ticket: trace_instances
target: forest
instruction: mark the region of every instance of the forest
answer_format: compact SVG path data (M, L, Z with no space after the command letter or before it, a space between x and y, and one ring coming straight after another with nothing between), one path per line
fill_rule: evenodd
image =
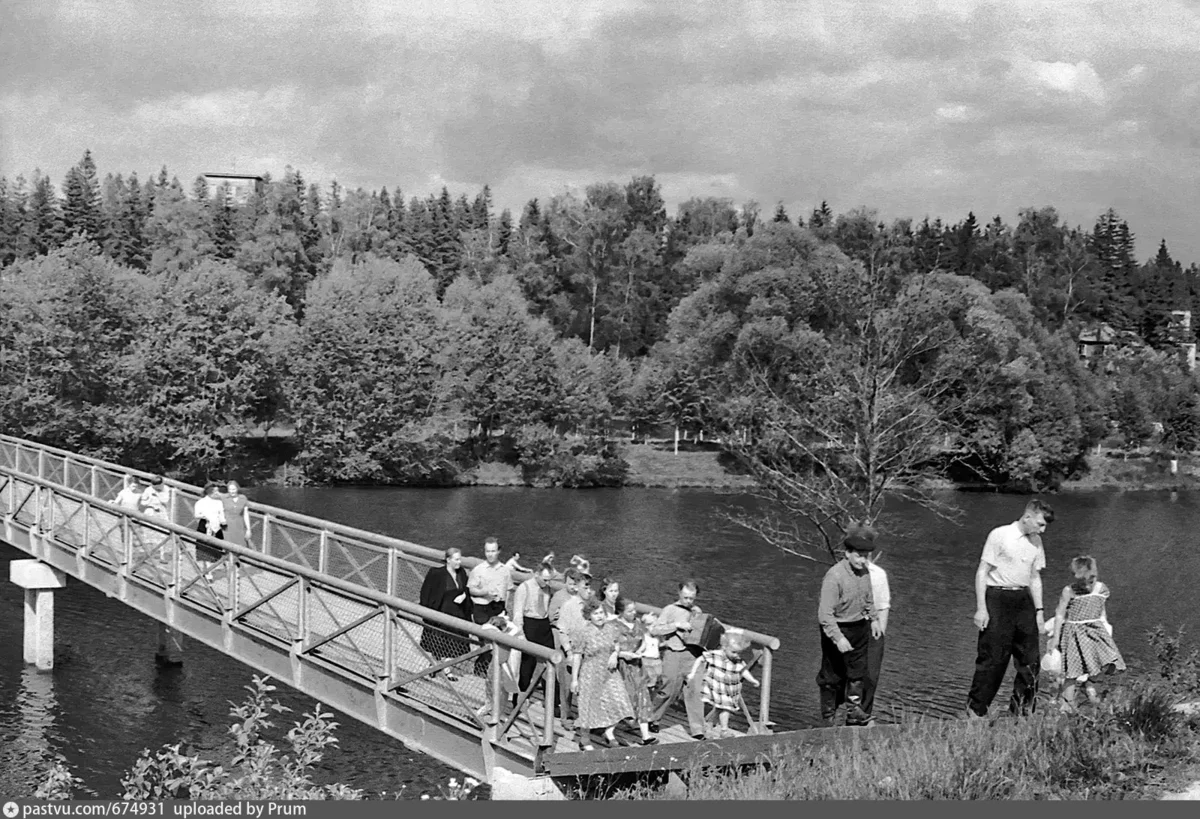
M89 151L57 186L42 173L0 181L0 429L11 434L193 481L235 471L264 429L289 429L288 464L302 482L455 485L479 463L514 463L530 485L620 485L626 476L621 442L672 427L726 442L731 461L760 476L802 451L805 469L829 472L856 458L862 474L968 473L984 485L1025 490L1051 489L1081 468L1085 451L1097 445L1192 450L1200 446L1197 381L1180 352L1186 339L1170 321L1173 310L1200 312L1200 268L1173 260L1164 241L1141 263L1128 224L1110 208L1089 228L1067 225L1052 206L1023 208L1015 225L969 213L954 225L935 219L883 221L865 205L836 214L825 202L806 215L713 197L688 199L670 216L655 178L644 176L530 200L518 214L493 208L490 190L405 198L400 188L368 190L310 184L294 169L264 181L243 205L201 177L186 187L164 169L142 181L136 173L101 176ZM1106 324L1117 340L1090 362L1080 359L1079 334Z

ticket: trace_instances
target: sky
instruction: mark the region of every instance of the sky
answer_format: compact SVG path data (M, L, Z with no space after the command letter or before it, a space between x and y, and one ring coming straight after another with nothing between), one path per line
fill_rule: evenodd
M311 181L426 196L444 187L472 196L489 183L497 206L519 211L525 201L649 173L657 178L670 210L692 196L720 196L804 215L824 199L836 213L867 205L886 221L900 217L1015 221L1020 208L1054 206L1070 225L1090 226L1110 206L1131 224L1140 260L1151 257L1164 237L1176 260L1200 263L1200 4L1191 0L1005 0L695 2L691 0L478 0L235 0L5 0L0 6L0 176L46 172L58 184L88 148L101 172L151 174L164 165L185 184L203 172L280 173L290 164Z

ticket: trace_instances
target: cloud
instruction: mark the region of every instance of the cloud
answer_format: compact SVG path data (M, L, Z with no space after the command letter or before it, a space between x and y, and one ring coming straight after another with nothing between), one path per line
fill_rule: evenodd
M0 77L0 176L44 168L57 181L88 147L104 172L155 172L163 164L183 179L214 169L279 172L290 163L310 179L423 196L446 185L456 193L491 184L497 203L518 210L525 200L640 174L655 174L670 205L699 194L784 203L791 212L806 212L824 198L841 211L866 203L885 218L1001 213L1011 220L1023 205L1054 204L1073 221L1088 222L1109 205L1126 207L1133 228L1153 217L1177 256L1200 259L1188 216L1198 198L1184 182L1200 149L1200 11L1184 0L1101 4L1085 0L972 0L737 2L718 4L518 0L500 4L438 0L349 0L336 6L314 0L186 3L175 0L8 0L0 41L7 69Z

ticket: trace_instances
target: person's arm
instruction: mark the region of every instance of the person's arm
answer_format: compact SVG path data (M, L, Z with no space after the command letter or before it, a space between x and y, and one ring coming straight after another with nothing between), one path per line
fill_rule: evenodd
M1059 648L1061 633L1067 607L1073 596L1072 590L1070 586L1065 586L1063 590L1056 608L1054 627L1050 642L1050 648Z
M1036 618L1037 629L1039 633L1044 630L1043 589L1042 581L1040 571L1035 570L1031 572L1030 585L1030 594L1033 600L1036 611Z
M666 638L680 630L681 626L686 625L685 621L675 619L674 608L670 607L663 609L653 626L650 627L649 632L653 637Z
M514 625L523 633L523 615L526 599L528 594L526 585L523 583L517 587L514 598L511 615L511 619Z
M838 648L843 653L850 651L851 645L840 629L834 615L834 610L840 594L840 585L836 579L835 572L831 569L824 577L821 588L818 611L818 621L824 633Z
M581 654L575 653L571 653L571 691L577 692L579 685L579 675L581 662L582 658Z
M990 619L986 604L986 579L992 565L982 558L976 570L975 580L976 612L974 616L974 623L981 632L986 629Z
M248 546L250 542L251 524L251 517L248 502L242 507L242 513L245 539Z
M700 667L704 662L703 656L696 658L692 667L686 677L689 682L695 677Z
M886 571L872 563L870 570L872 576L873 602L876 616L872 623L872 637L878 639L884 636L887 630L888 616L890 609L890 589Z
M758 681L753 675L748 668L743 671L741 676L745 680L755 686L759 685Z

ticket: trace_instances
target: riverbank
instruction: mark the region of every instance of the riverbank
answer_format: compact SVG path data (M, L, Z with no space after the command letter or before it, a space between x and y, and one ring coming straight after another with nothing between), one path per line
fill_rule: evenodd
M718 445L708 443L682 442L677 453L670 442L636 443L625 441L617 445L617 454L629 466L620 485L627 487L652 488L690 488L732 492L745 491L755 486L753 478L728 471ZM1176 473L1170 472L1170 463L1164 456L1148 451L1123 452L1119 450L1090 451L1085 458L1085 469L1056 487L1058 492L1200 490L1200 457L1190 453L1180 456ZM528 487L519 465L499 462L485 462L463 472L451 486ZM249 482L264 485L287 486L305 485L304 475L286 460L264 471L262 462L254 463ZM930 488L948 491L1005 491L994 486L974 485L943 478L932 482Z
M682 778L686 788L637 786L609 795L616 799L663 800L684 798L690 800L834 799L841 800L1047 800L1106 799L1200 799L1200 719L1173 711L1166 698L1148 691L1126 692L1117 702L1082 708L1078 716L1048 709L1031 718L1000 717L990 720L954 720L917 723L899 735L875 738L864 732L861 742L822 746L820 754L798 750L782 753L757 766L736 770L689 772Z

